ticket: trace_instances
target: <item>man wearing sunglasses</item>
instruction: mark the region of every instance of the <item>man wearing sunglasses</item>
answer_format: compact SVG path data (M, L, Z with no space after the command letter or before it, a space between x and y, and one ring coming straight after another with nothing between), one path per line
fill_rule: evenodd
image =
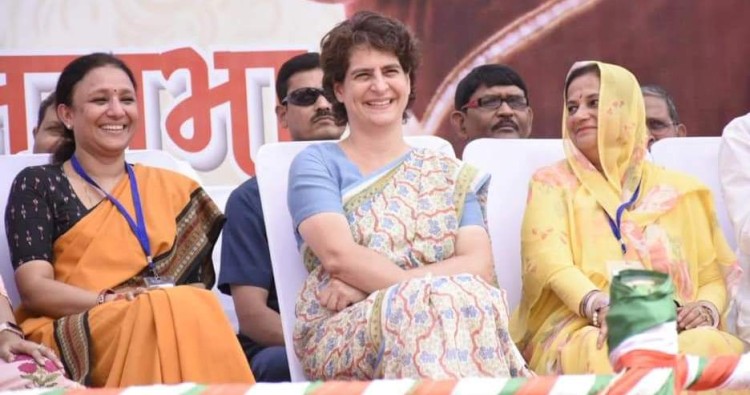
M475 68L459 82L454 99L454 110L451 115L451 122L457 135L467 143L477 138L527 138L531 133L533 114L529 102L526 85L518 74L508 66L499 64L487 64Z
M278 304L258 187L257 179L253 177L239 186L229 197L225 212L227 219L222 235L221 266L218 285L221 292L232 296L240 328L239 338L257 382L277 382L290 380ZM317 53L307 53L292 58L283 64L277 73L276 92L279 102L276 108L277 119L281 126L288 129L294 141L339 139L345 126L335 125L331 104L322 91L322 71Z
M654 142L664 138L671 137L684 137L687 135L686 126L680 122L674 101L663 87L656 85L644 85L641 89L644 99L646 118L646 123L649 133L649 149Z

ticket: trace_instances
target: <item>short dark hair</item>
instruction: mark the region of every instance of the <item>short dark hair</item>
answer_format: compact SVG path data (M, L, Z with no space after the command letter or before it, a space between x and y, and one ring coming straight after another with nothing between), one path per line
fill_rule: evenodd
M400 65L410 78L410 93L403 116L404 121L407 117L407 110L411 107L416 97L416 72L421 61L419 46L417 40L405 25L399 21L371 11L359 11L345 21L340 23L325 35L321 41L321 65L324 72L323 83L324 89L332 100L332 110L338 122L343 124L348 122L348 116L345 106L335 98L334 89L334 84L343 82L350 65L350 57L353 50L357 47L365 46L380 51L394 54L398 59Z
M309 52L295 56L286 61L281 67L278 72L275 85L278 101L281 102L288 94L288 81L293 75L297 73L321 68L320 63L320 54L316 52Z
M454 98L454 109L459 110L466 105L476 90L482 86L490 87L499 86L516 86L522 90L526 99L527 103L530 103L526 86L523 80L518 73L507 65L499 64L486 64L473 68L458 84Z
M601 79L601 72L597 63L591 63L584 66L578 68L572 71L566 79L564 95L566 99L569 86L573 80L581 76L588 74L594 74Z
M123 71L128 77L135 88L137 88L136 80L131 70L123 61L112 54L106 53L94 53L82 56L75 59L64 68L59 78L55 89L54 100L57 105L63 104L67 106L72 106L72 100L74 91L77 84L92 70L102 67L115 67ZM53 154L52 163L61 163L69 159L75 151L75 143L73 131L69 129L64 124L65 130L62 141L58 146Z
M45 99L41 101L38 112L37 125L37 129L40 127L48 109L55 104L55 92L51 92Z
M650 96L657 97L663 99L666 103L668 110L670 118L675 125L679 124L679 118L675 103L673 99L664 88L658 85L653 84L649 85L645 85L641 86L641 91L644 96Z

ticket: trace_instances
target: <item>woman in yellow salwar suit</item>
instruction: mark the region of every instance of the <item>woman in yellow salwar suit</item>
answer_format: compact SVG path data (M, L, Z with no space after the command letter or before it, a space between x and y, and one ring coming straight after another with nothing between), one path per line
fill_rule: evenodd
M531 181L522 231L523 292L521 303L512 320L512 335L531 367L540 374L612 373L605 340L609 285L613 273L624 268L643 268L669 273L676 287L675 301L678 311L679 348L681 352L705 356L710 355L742 352L743 344L735 337L719 329L739 273L737 263L718 226L711 194L703 184L689 176L661 168L645 160L647 137L643 101L637 80L630 72L618 66L595 62L575 64L567 80L565 95L566 105L563 115L563 142L567 159L536 171Z
M170 171L125 163L124 154L139 121L134 75L123 62L112 55L99 53L80 57L65 67L56 87L57 113L66 128L67 138L57 149L52 164L26 168L15 178L5 215L10 251L23 304L16 313L26 336L57 351L72 379L91 386L121 387L142 384L191 382L206 383L253 383L253 376L220 305L210 290L215 278L210 254L225 217L197 183Z

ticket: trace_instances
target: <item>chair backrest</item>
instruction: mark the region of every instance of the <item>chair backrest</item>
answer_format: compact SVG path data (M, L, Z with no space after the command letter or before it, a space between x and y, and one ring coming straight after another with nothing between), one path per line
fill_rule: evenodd
M302 263L295 239L292 221L287 205L287 189L289 168L294 157L306 147L317 142L287 142L264 144L259 150L256 164L256 168L272 265L279 305L286 350L292 381L304 381L305 377L302 368L294 351L292 335L295 321L295 305L298 294L308 274ZM410 145L438 150L455 157L451 144L435 136L416 136L405 138Z
M36 166L50 163L50 154L17 154L15 155L0 155L0 202L0 235L2 239L0 243L0 274L6 286L10 299L14 306L18 305L20 299L14 279L14 272L11 264L7 241L4 217L11 185L13 180L20 171L29 166ZM168 169L184 174L196 180L197 175L196 171L189 172L186 167L168 153L164 151L152 150L134 150L125 152L127 161L133 163L142 163L150 166Z
M0 191L0 221L0 236L3 238L0 241L0 274L5 284L11 303L15 306L19 305L20 299L15 281L13 268L11 263L4 218L9 195L13 180L20 171L29 166L35 166L49 163L50 158L50 154L19 154L17 155L0 155Z
M731 247L735 250L736 244L733 228L724 203L719 173L719 153L721 137L685 137L681 138L668 138L658 141L652 146L651 151L653 162L669 169L681 171L697 178L705 184L711 190L714 200L717 217L725 237Z
M216 294L229 321L236 333L239 329L239 326L235 308L232 297L221 293L218 289L218 280L220 271L221 248L223 231L217 240L212 253L213 266L216 274L217 282L212 290ZM226 206L229 196L236 186L204 186L207 193L223 212L226 213Z
M491 239L496 272L500 286L506 291L509 307L514 310L520 301L522 287L521 268L521 227L526 204L529 180L536 170L564 158L563 144L560 139L478 139L468 144L464 151L463 160L491 174L487 210L489 233Z

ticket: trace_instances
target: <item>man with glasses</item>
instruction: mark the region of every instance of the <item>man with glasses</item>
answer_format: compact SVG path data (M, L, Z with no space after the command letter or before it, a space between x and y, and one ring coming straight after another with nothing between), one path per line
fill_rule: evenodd
M487 64L475 68L459 82L454 99L454 110L451 115L451 122L457 135L467 143L477 138L525 138L530 137L533 117L533 112L530 106L525 83L515 71L506 65L494 64Z
M220 291L232 296L240 328L239 338L257 382L277 382L290 380L280 317L257 180L253 177L242 184L229 196L225 212L227 221L223 229L219 286ZM331 104L322 91L322 71L317 53L306 53L292 58L283 64L278 73L276 83L276 93L280 104L275 107L279 124L288 130L295 141L339 139L345 126L336 124L332 113Z
M685 124L680 123L675 104L671 96L667 93L665 89L657 85L646 85L641 87L644 100L646 115L646 123L649 133L649 149L654 142L664 138L671 137L683 137L687 135Z

